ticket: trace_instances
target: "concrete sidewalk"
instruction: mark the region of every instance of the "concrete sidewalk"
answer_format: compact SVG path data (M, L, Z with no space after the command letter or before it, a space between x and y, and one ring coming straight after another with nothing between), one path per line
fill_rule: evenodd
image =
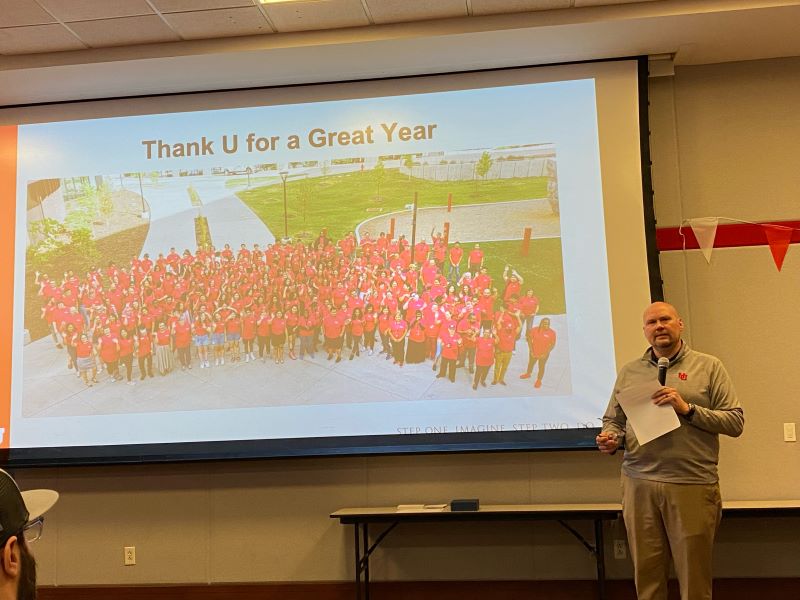
M174 213L156 220L151 220L149 231L141 252L142 256L147 253L154 261L160 252L166 256L169 252L170 248L175 247L179 254L188 248L193 254L197 246L195 227L195 218L199 211L195 208L190 208L181 212Z
M207 218L213 244L219 249L227 243L237 250L242 242L250 246L254 243L264 244L274 242L274 237L266 226L234 193L234 189L225 184L229 178L241 178L241 176L187 176L183 177L160 177L157 182L150 181L143 183L142 188L146 200L150 207L150 228L141 253L149 253L152 260L161 252L166 255L171 247L175 247L179 253L188 248L192 253L196 248L195 217L202 216ZM193 206L188 190L190 186L195 190L202 206Z
M450 223L449 241L480 242L518 240L523 238L525 227L531 227L533 239L560 237L560 218L553 214L547 199L531 199L514 201L454 206L449 214L446 207L419 208L417 212L417 239L430 240L430 232L434 230L439 233L443 232L445 221ZM359 237L368 232L373 239L377 238L381 232L388 232L391 218L395 218L395 236L404 235L411 240L412 210L406 210L373 217L364 221L357 226L356 233Z
M257 215L235 195L231 194L211 202L205 202L200 213L207 218L212 241L217 250L223 248L226 243L236 252L243 242L251 249L254 243L258 243L262 248L275 242L275 236Z
M519 341L506 377L507 386L487 386L472 390L472 379L466 369L458 369L455 384L446 379L436 379L430 361L400 368L378 355L379 341L374 356L363 354L352 361L344 353L342 362L327 361L325 353L318 352L315 359L297 360L286 359L283 365L260 361L232 363L228 360L224 366L201 369L193 356L193 369L139 381L138 368L134 365L134 387L120 381L112 383L105 372L99 373L97 385L89 388L72 371L68 371L66 351L56 349L48 337L23 347L23 415L27 418L143 413L301 405L317 405L473 398L490 399L500 397L549 397L569 394L571 390L569 347L565 314L550 317L560 339L548 362L546 376L540 389L533 389L533 379L519 380L527 365L528 351L523 339ZM486 382L491 383L492 369Z

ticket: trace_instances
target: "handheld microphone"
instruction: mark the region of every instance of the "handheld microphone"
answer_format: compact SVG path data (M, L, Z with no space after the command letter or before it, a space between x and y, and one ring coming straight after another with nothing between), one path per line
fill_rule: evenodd
M660 357L658 360L658 380L660 385L664 386L666 380L667 370L669 366L670 360L666 357Z

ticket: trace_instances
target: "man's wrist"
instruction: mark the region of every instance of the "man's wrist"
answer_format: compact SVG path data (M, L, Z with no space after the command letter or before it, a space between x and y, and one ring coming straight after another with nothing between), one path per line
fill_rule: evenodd
M688 403L688 409L683 415L684 418L691 421L696 411L696 406L692 403Z

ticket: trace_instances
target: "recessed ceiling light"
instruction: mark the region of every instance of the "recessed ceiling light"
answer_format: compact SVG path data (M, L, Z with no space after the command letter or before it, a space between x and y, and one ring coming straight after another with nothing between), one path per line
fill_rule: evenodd
M318 2L324 0L258 0L262 4L276 4L296 2Z

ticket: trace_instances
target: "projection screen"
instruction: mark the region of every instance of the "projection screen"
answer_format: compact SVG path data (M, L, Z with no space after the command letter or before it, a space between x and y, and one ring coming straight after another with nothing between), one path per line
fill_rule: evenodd
M651 297L640 141L639 61L629 60L346 83L52 105L0 110L0 191L2 218L0 432L7 461L13 465L426 451L578 448L591 446L619 364L643 351L640 313Z

